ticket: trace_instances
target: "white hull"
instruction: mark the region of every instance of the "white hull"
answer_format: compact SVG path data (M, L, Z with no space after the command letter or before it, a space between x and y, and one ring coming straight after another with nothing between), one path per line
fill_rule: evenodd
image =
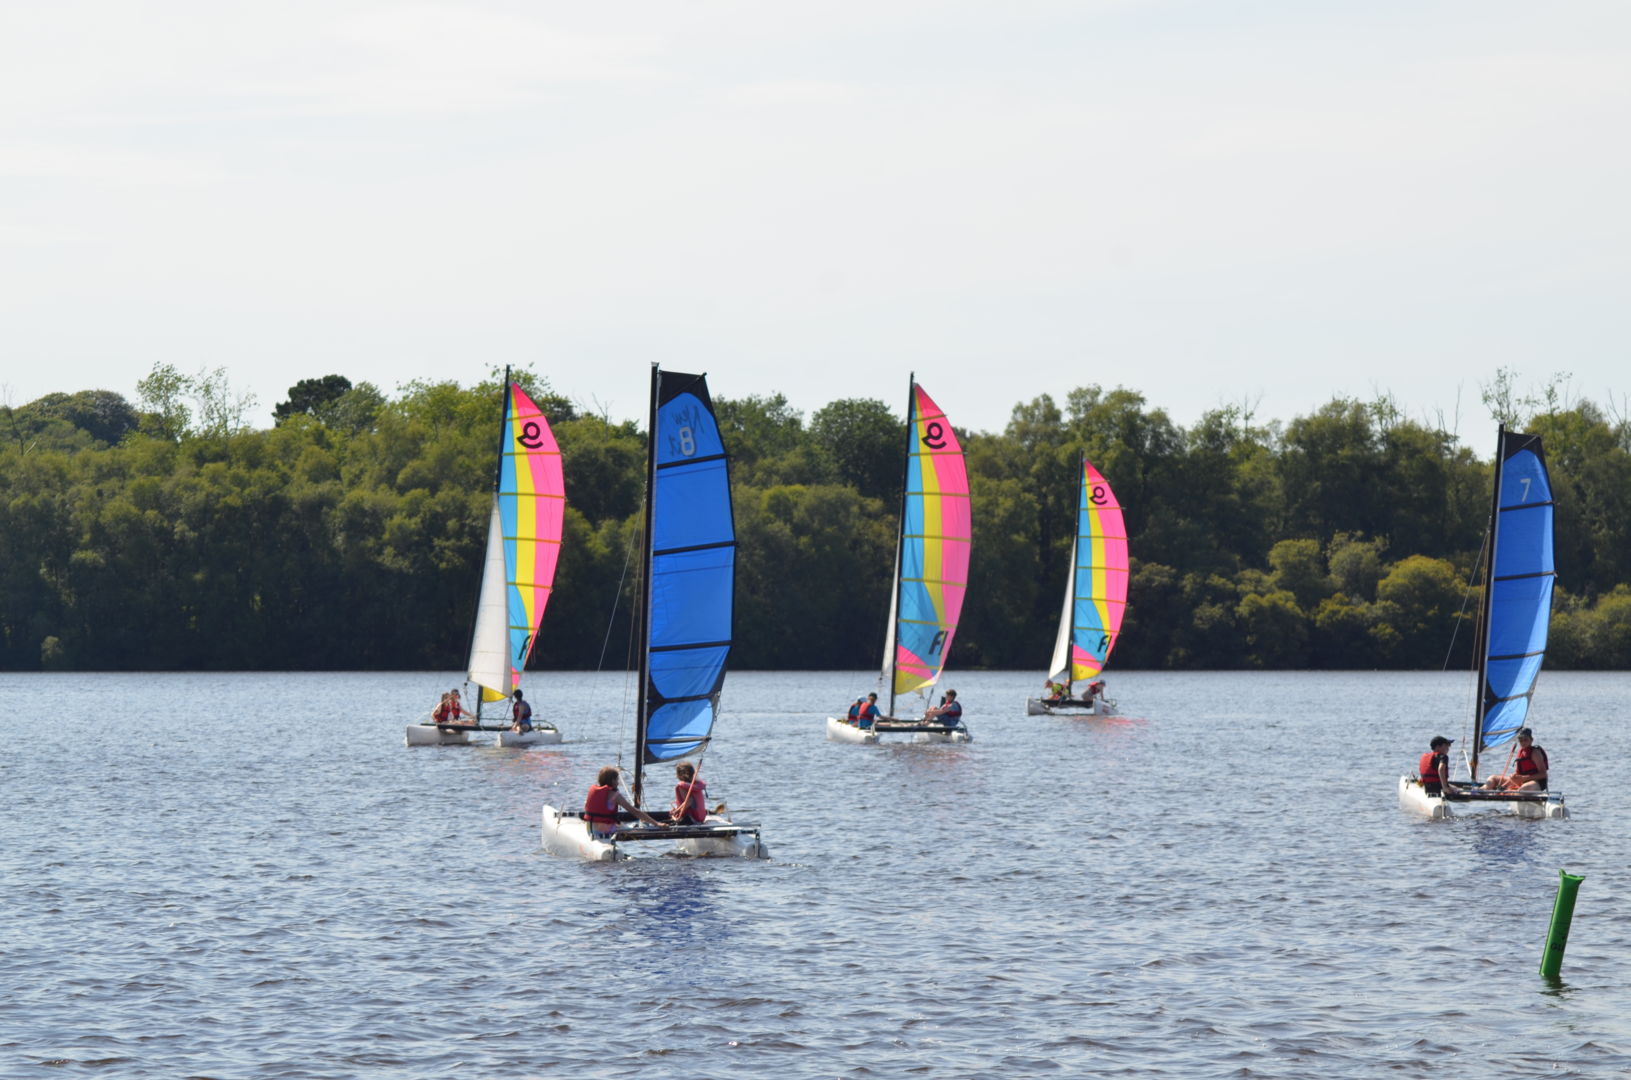
M418 746L435 746L470 745L469 735L475 728L462 730L456 729L446 729L430 724L417 724L406 726L405 743L408 747Z
M522 733L506 730L498 733L497 746L509 748L522 748L534 746L560 744L562 740L562 736L558 729L551 727L535 727L530 731Z
M545 805L542 811L542 845L549 854L593 861L615 861L628 858L631 849L653 843L653 841L629 841L617 842L595 838L582 818L566 814L554 807ZM738 833L729 836L706 838L686 838L673 841L672 852L694 857L723 857L768 858L768 850L755 834ZM727 825L732 822L710 814L704 824Z
M1058 715L1075 716L1096 715L1101 716L1114 715L1116 711L1115 701L1101 697L1095 699L1090 705L1074 704L1050 704L1041 699L1028 698L1026 702L1026 715Z
M937 732L918 732L913 735L913 741L920 744L961 743L967 743L972 742L972 735L964 729L947 733Z
M921 731L893 729L885 730L875 728L863 730L849 721L827 717L827 739L831 741L869 745L876 745L884 735L910 737L915 743L966 743L972 741L972 737L966 730L944 731Z
M1485 811L1506 812L1523 818L1560 820L1568 818L1568 812L1561 793L1548 793L1544 801L1503 800L1498 798L1482 799L1472 801L1448 800L1441 796L1429 796L1419 778L1401 776L1398 789L1400 809L1434 820L1442 820L1457 816L1451 811L1452 804L1466 811Z
M856 724L828 716L826 723L827 739L831 741L872 745L879 741L876 732L859 728Z

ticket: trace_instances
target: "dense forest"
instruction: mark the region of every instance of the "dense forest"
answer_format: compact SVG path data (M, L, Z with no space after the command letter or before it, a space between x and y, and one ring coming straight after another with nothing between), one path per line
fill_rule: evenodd
M1559 581L1548 667L1631 668L1631 423L1552 387L1526 398L1503 370L1483 390L1490 416L1472 440L1406 416L1392 399L1337 399L1287 423L1259 421L1246 406L1219 408L1185 429L1132 389L1089 386L1016 404L1002 433L964 432L976 530L968 599L950 661L952 668L1042 668L1051 651L1071 541L1077 458L1084 453L1108 477L1125 509L1133 567L1126 624L1112 666L1127 668L1435 668L1469 663L1475 570L1488 512L1496 420L1542 434L1555 488ZM336 374L300 381L276 407L273 427L255 430L223 370L186 375L160 364L140 383L137 403L103 390L56 393L0 412L0 670L454 669L462 665L472 622L496 443L499 373L479 385L411 382L393 396ZM739 547L735 668L870 668L882 652L905 437L902 402L839 399L805 417L779 396L735 398L713 386L731 460ZM563 454L568 504L558 579L534 657L536 668L624 667L644 456L641 427L586 410L553 394L544 378L517 375L550 417ZM955 418L958 402L941 390L941 403Z

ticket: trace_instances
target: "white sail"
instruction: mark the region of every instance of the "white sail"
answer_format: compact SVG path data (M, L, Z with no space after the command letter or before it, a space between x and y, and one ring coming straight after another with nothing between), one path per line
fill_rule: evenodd
M469 680L491 691L486 696L489 701L508 696L513 689L510 683L512 669L508 655L507 575L499 504L496 496L493 501L487 545L468 669Z
M896 625L900 579L900 558L898 548L890 593L890 606L888 617L881 676L884 684L890 688L890 700L893 701L893 689L895 673L896 637Z
M1070 560L1070 568L1064 592L1063 607L1056 642L1049 669L1048 680L1056 682L1062 681L1068 686L1071 681L1071 646L1074 617L1077 552L1077 540L1073 538Z

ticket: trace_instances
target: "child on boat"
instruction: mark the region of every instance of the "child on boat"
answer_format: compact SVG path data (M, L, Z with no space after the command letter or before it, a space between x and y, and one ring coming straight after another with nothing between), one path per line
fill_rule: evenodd
M694 766L686 761L676 765L676 775L675 800L670 813L670 822L675 825L700 824L705 821L708 813L705 800L706 783L698 778Z
M526 733L532 731L533 727L531 722L532 712L531 705L524 700L522 689L516 688L513 693L512 720L512 733Z
M584 805L583 817L588 825L591 835L609 835L619 828L619 809L633 814L643 823L654 826L663 824L636 807L618 790L619 772L615 766L606 766L599 771L596 784L589 789Z

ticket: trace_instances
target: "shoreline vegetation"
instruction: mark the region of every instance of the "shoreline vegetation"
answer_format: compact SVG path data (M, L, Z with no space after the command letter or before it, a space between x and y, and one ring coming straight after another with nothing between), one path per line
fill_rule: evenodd
M1439 669L1468 667L1496 421L1542 435L1555 489L1559 577L1546 666L1579 670L1631 669L1631 419L1567 395L1566 377L1527 397L1504 368L1482 392L1491 419L1469 423L1467 434L1408 417L1392 398L1335 398L1307 417L1263 422L1245 405L1219 407L1183 428L1134 390L1090 385L1016 404L1003 432L960 431L975 505L969 593L948 668L1040 671L1051 651L1069 554L1078 456L1085 454L1114 485L1125 511L1132 562L1128 614L1111 666L1127 670ZM478 384L408 382L393 396L336 374L300 381L276 407L271 428L249 426L252 399L234 395L224 368L190 377L162 364L138 384L139 402L102 390L57 393L0 410L0 671L455 670L467 648L488 512L499 373ZM731 460L738 542L736 670L867 670L878 661L895 535L905 423L885 401L841 398L804 417L778 395L716 400ZM568 501L559 573L534 653L535 670L622 668L626 660L644 449L641 425L585 410L552 393L545 378L512 373L547 413L562 450Z

